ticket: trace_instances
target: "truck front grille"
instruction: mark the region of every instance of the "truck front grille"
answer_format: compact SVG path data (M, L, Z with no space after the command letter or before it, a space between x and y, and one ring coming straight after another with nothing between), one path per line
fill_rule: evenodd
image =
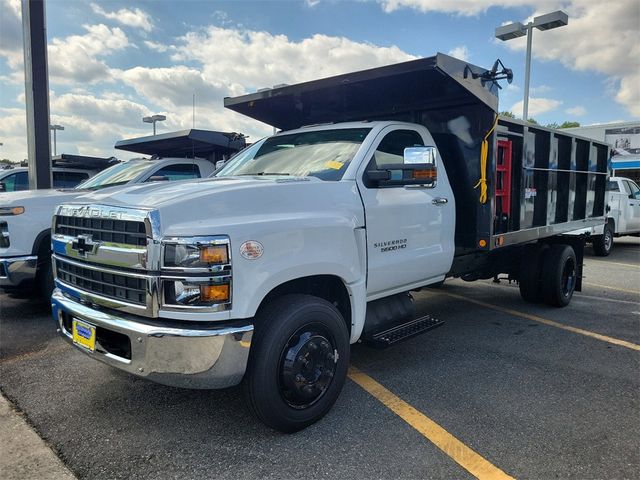
M133 304L146 306L146 279L122 274L109 273L91 268L88 268L56 258L56 264L57 278L64 283L101 296L118 300Z
M56 215L55 234L73 237L84 234L90 234L93 240L98 241L115 243L143 247L147 245L147 239L145 225L143 221L121 220Z

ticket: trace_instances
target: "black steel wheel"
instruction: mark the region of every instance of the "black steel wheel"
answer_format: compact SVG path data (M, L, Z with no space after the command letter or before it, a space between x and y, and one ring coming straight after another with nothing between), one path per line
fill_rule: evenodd
M577 281L577 274L578 270L575 252L571 246L558 244L559 245L552 245L549 252L545 257L543 262L542 279L542 289L544 302L552 306L564 307L569 304L573 295Z
M598 256L608 256L611 252L613 248L614 237L614 233L611 224L607 223L604 227L603 234L598 236L594 237L593 241L593 245L594 253Z
M339 311L330 302L313 296L296 294L283 296L273 301L256 316L254 333L249 361L243 384L246 399L251 410L265 424L279 431L290 433L303 429L322 418L334 404L345 382L349 359L349 336L346 324Z

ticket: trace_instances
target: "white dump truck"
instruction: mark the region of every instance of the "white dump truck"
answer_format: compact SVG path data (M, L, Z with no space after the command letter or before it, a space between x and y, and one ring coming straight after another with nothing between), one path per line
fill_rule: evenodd
M361 341L383 348L443 324L441 319L415 315L411 292L453 276L471 281L506 274L519 281L524 299L564 307L580 287L584 238L563 234L603 223L608 145L498 116L497 80L501 75L440 54L432 57L226 99L225 106L281 129L276 135L258 141L229 161L213 178L198 181L125 187L106 195L97 194L58 207L53 223L53 262L57 287L52 296L53 316L63 338L90 357L130 373L159 383L189 388L225 388L242 382L249 406L263 422L286 433L302 429L327 414L342 389L348 369L351 344Z

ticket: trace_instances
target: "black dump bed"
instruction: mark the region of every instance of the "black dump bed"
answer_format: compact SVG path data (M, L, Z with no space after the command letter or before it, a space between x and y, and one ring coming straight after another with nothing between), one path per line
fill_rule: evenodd
M233 98L224 98L226 107L280 129L287 130L315 124L367 120L396 120L422 124L429 129L438 147L456 198L456 254L491 249L553 235L604 222L604 195L608 154L607 146L559 132L507 119L497 119L499 87L487 70L442 54L436 56L288 86L283 86ZM488 148L486 162L481 161L481 146L486 137ZM484 177L488 194L483 199L478 181ZM505 158L510 160L508 167L504 164Z

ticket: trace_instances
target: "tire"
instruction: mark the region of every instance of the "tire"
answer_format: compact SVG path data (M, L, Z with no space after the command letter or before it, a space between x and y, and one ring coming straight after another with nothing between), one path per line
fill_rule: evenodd
M551 306L560 307L566 307L570 302L575 289L577 277L577 262L575 252L571 246L558 244L552 245L548 254L544 256L542 271L542 292L544 302Z
M593 242L593 248L595 255L600 256L608 256L611 252L613 248L613 241L614 233L611 225L608 223L604 226L603 235L599 235L594 237Z
M542 272L541 265L543 257L549 247L543 244L527 245L523 252L524 257L521 266L521 270L519 278L519 288L522 299L531 303L540 303L542 300L541 277Z
M255 318L255 330L247 370L243 382L243 389L248 406L257 417L268 426L284 433L292 433L303 429L319 420L331 409L342 389L346 378L350 354L349 335L346 323L338 310L329 301L308 295L294 294L278 298L265 307Z
M42 259L39 258L39 264L41 261L41 266L38 270L37 275L38 290L41 296L45 301L49 302L55 286L53 277L52 266L52 261L50 252L47 252L47 255Z

